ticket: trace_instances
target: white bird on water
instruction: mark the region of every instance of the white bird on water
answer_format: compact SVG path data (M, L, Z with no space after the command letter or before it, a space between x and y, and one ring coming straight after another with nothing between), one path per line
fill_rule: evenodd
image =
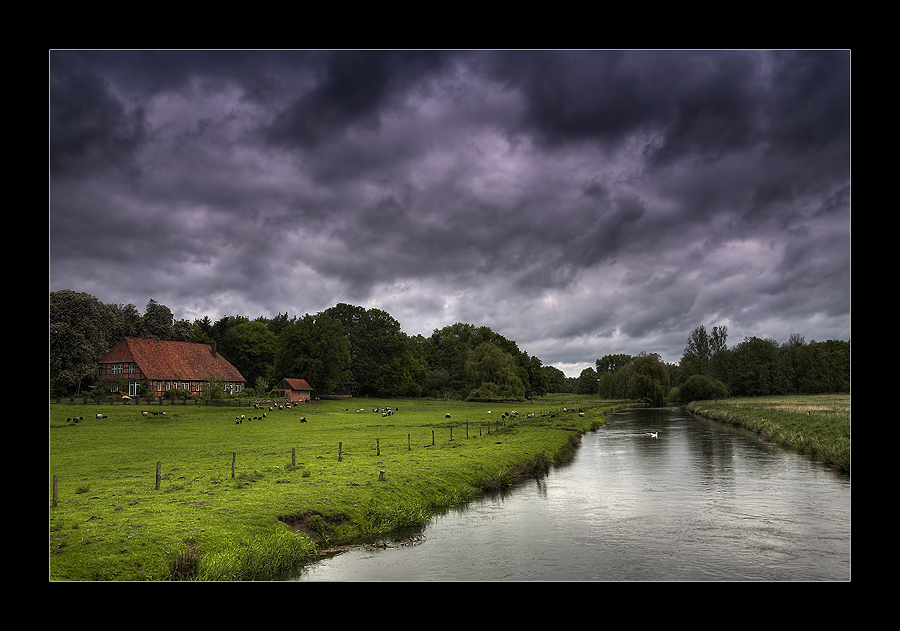
M658 432L647 432L646 435L652 438L658 438Z

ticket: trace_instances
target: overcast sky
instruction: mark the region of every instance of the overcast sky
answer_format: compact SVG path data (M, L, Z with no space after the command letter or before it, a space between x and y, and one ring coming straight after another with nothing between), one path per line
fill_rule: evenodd
M412 336L459 322L488 327L573 377L604 354L652 352L677 363L693 328L727 325L729 348L751 335L784 343L793 332L813 340L850 339L850 51L50 51L49 56L49 195L50 289L88 292L105 303L134 304L142 314L150 298L169 307L177 319L313 314L342 302L387 311Z

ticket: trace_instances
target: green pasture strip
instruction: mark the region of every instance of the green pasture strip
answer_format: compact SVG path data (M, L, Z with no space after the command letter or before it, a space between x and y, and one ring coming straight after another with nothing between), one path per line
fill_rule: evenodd
M499 404L412 400L346 399L313 403L282 410L196 406L154 406L146 409L167 414L142 416L140 405L49 405L49 474L57 483L58 504L50 507L50 580L162 580L173 577L230 580L271 577L311 559L321 549L409 527L421 527L437 512L469 501L486 490L510 484L519 472L529 472L565 457L581 434L605 422L605 412L624 404L574 399L570 396L527 403ZM504 426L502 415L513 410L520 414ZM155 490L157 461L160 465L160 489ZM392 407L390 416L375 410Z
M689 403L688 410L698 415L752 430L767 440L802 453L806 453L846 471L850 470L851 423L850 418L850 394L835 395L791 395L768 397L746 397Z

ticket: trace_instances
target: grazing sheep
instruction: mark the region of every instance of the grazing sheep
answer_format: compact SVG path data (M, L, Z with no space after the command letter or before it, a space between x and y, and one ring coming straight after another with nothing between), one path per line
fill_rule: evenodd
M306 423L307 421L306 417L301 417L300 420L301 423Z
M451 418L451 414L449 413L448 412L445 416L445 418Z

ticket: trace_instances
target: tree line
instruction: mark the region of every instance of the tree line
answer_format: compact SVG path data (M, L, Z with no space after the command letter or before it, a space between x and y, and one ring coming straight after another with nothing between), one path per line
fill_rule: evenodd
M303 378L320 394L351 393L357 396L388 397L424 397L478 400L519 400L548 393L549 384L540 359L518 348L517 344L488 328L458 323L436 330L428 337L401 332L400 323L385 311L341 303L318 313L292 317L280 313L273 318L236 315L218 319L176 320L169 308L151 299L142 315L134 305L105 304L89 294L68 290L50 292L50 388L53 395L65 395L89 389L95 382L97 363L104 353L125 336L209 344L215 341L217 350L242 373L247 383L245 396L269 396L283 377Z
M286 313L268 317L225 316L213 322L208 316L194 321L176 320L168 307L150 299L142 315L134 305L105 304L87 293L63 290L50 293L50 395L66 396L93 387L99 358L125 336L216 345L218 351L240 371L248 384L244 396L270 396L282 377L305 378L319 395L350 393L356 396L446 398L468 400L520 400L556 391L596 395L606 399L625 398L646 400L655 404L736 396L849 391L849 341L805 342L797 334L780 347L775 341L749 337L729 350L726 327L698 327L690 335L680 364L665 364L656 353L606 355L574 379L521 349L512 341L486 327L458 322L433 331L429 337L402 333L400 323L385 311L341 303L316 314L290 317Z
M584 369L578 378L570 381L571 391L580 394L594 394L607 399L623 398L647 400L658 405L740 396L766 396L788 394L813 394L850 392L850 342L838 340L806 343L799 334L794 334L780 346L776 340L748 337L731 348L727 347L727 326L715 326L709 331L702 325L692 331L687 340L683 355L678 364L664 363L657 354L642 353L637 356L623 354L607 355L597 360L595 366Z

